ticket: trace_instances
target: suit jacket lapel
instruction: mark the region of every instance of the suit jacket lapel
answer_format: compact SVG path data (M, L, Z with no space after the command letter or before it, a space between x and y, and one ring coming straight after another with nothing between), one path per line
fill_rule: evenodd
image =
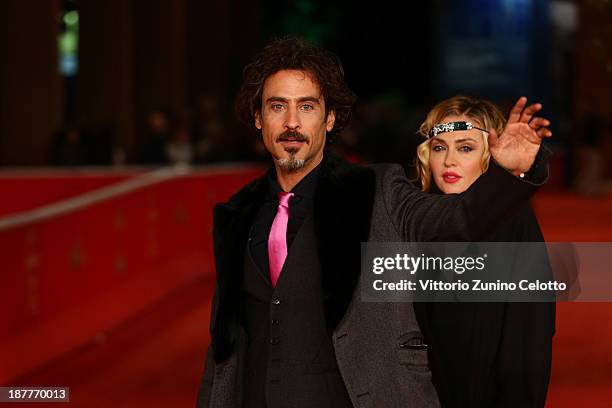
M217 363L227 360L236 345L239 336L242 302L242 289L244 258L250 228L267 191L267 174L246 186L236 194L226 203L218 204L213 210L214 227L213 231L216 272L217 297L214 304L211 319L211 327L212 341L215 359Z

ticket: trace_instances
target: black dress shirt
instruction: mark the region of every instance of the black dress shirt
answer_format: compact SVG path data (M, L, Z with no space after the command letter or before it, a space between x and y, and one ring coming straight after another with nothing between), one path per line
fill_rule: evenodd
M276 171L271 171L268 176L268 192L265 200L251 228L249 242L251 255L260 272L269 280L269 272L268 239L271 227L277 212L278 206L278 193L283 191L276 180ZM290 250L293 241L304 221L313 211L314 194L318 183L318 174L321 166L319 165L302 179L291 191L294 195L289 203L289 216L287 228L287 249Z

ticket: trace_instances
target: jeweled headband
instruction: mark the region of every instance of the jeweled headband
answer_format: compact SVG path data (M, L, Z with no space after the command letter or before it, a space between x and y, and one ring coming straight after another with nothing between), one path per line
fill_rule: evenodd
M450 132L457 130L464 130L477 129L488 133L488 131L484 129L475 126L470 122L460 121L455 122L450 122L439 124L435 124L429 132L428 134L428 138L434 137L441 133Z

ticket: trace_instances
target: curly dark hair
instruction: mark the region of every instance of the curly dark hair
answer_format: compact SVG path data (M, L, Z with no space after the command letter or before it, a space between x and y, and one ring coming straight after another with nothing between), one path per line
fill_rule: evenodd
M253 127L255 114L261 110L263 86L266 79L281 70L296 70L308 72L318 84L325 102L326 111L325 116L332 110L335 114L334 128L327 135L327 141L332 142L334 137L342 131L348 123L350 119L355 96L348 86L344 78L344 71L338 57L331 52L313 45L298 37L283 37L270 43L257 55L252 62L246 66L243 72L243 81L237 96L235 108L238 118L249 127Z

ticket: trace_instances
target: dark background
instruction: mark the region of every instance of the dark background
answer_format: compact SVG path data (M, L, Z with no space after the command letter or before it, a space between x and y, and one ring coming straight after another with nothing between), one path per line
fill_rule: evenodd
M0 40L0 166L167 164L177 160L165 156L155 162L144 157L151 142L146 120L152 111L162 111L169 121L161 145L173 140L191 146L195 152L187 161L198 164L266 158L250 132L234 120L232 104L244 66L269 39L295 33L340 55L348 81L358 97L353 124L339 140L337 149L353 160L410 162L419 139L414 133L433 103L460 92L491 98L506 111L521 94L545 104L543 115L553 120L554 140L548 143L557 154L554 164L561 185L570 187L582 165L577 154L583 146L595 148L606 159L610 157L612 66L612 1L480 0L411 2L347 0L232 1L176 0L8 0L1 3ZM78 42L72 60L77 65L72 72L60 72L59 65L67 57L58 44L60 36L71 30ZM68 26L67 13L77 11L79 23ZM609 164L599 173L604 180L611 175ZM66 136L72 128L78 135Z

